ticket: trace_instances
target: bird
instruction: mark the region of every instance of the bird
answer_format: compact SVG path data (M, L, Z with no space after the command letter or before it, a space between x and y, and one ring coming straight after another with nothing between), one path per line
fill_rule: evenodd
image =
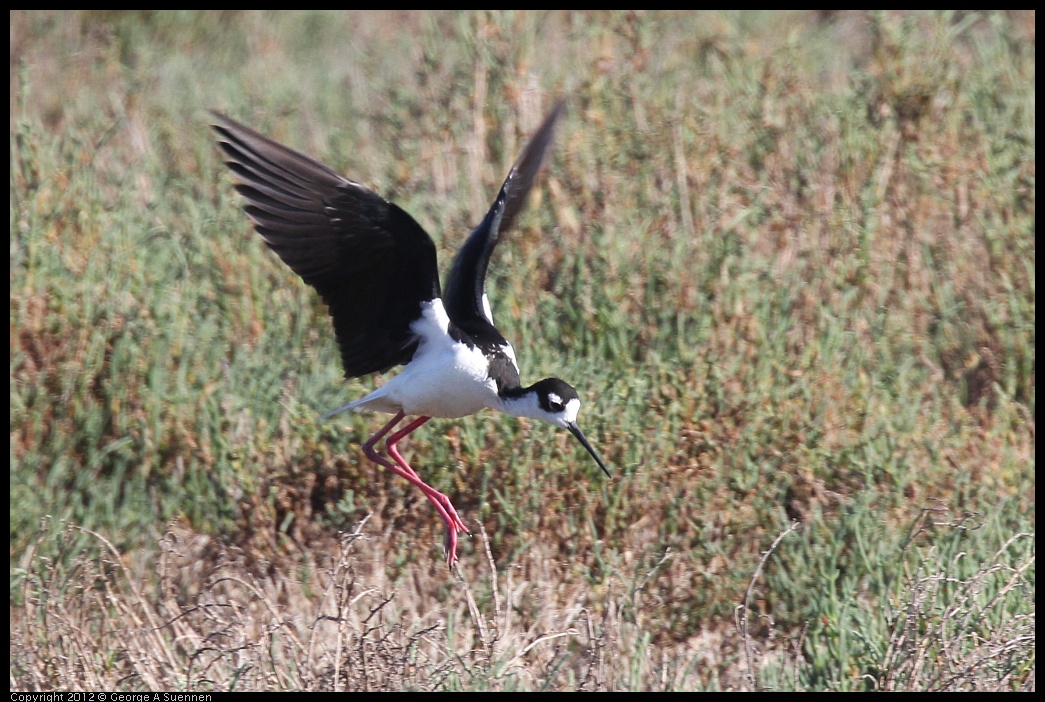
M448 496L426 483L402 456L396 444L434 417L454 419L489 409L546 422L569 431L611 480L610 471L576 422L581 400L574 387L554 376L523 387L515 350L494 324L485 282L492 253L523 208L565 108L560 100L543 120L508 173L489 210L457 251L447 276L445 290L441 291L435 243L410 214L361 184L213 109L217 141L254 228L271 250L322 297L331 318L346 380L402 367L401 371L375 390L321 416L323 420L347 410L380 412L394 416L361 445L365 456L405 479L422 491L445 523L444 558L452 569L457 561L458 533L471 535ZM388 456L380 455L377 444L384 438Z

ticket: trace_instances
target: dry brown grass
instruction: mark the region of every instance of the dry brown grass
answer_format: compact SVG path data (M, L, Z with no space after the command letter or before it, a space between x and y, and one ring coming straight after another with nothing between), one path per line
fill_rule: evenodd
M52 536L80 554L68 561L27 554L22 607L11 608L11 690L178 690L190 692L240 690L371 691L470 689L633 690L638 684L664 689L694 689L713 685L736 690L764 690L766 665L801 688L798 669L807 662L802 633L783 637L771 622L757 641L749 628L750 600L766 561L797 524L780 533L762 557L737 608L736 636L707 630L680 646L649 640L650 581L673 557L669 550L639 578L607 577L598 606L591 591L563 588L564 580L528 580L517 565L497 569L484 529L479 532L489 570L471 577L459 568L448 583L445 605L433 606L421 584L389 583L368 519L341 536L331 555L298 565L247 563L242 554L172 523L154 569L119 552L104 536L68 524ZM930 548L907 575L904 589L891 607L888 645L877 669L865 675L874 690L1033 690L1034 613L1005 618L1003 626L991 626L997 608L1012 595L1033 599L1033 555L1014 562L1005 552L1026 534L1016 534L986 563L963 569L961 559L944 563ZM913 546L931 530L976 528L967 516L951 522L942 508L927 508L908 539Z
M639 584L612 579L610 606L598 615L590 607L590 593L563 589L559 582L528 580L511 565L498 577L485 533L479 528L489 570L473 578L458 569L448 583L447 606L434 606L421 587L390 583L367 519L352 533L342 534L332 555L297 564L248 564L242 554L173 524L156 564L136 564L99 534L67 524L56 537L69 548L87 536L87 546L67 562L27 554L22 606L12 609L11 634L12 690L322 690L349 691L465 689L560 689L605 690L627 685L630 676L645 674L641 670L621 670L609 661L630 660L646 644L630 614L640 612L651 570ZM700 684L695 672L664 669L660 675L673 675L676 685ZM649 652L634 663L656 669L668 651Z
M1006 551L1017 541L1034 539L1034 533L1017 533L1006 541L992 559L983 564L962 563L966 554L959 554L950 562L944 562L931 549L917 561L914 568L905 573L906 587L891 616L892 622L889 643L876 684L877 689L889 691L959 691L1034 690L1035 615L1033 610L1005 618L1000 626L992 623L991 610L1014 591L1029 601L1034 599L1035 589L1033 580L1034 554L1012 562ZM940 528L966 529L975 528L967 517L951 522L944 508L926 508L911 537L912 543L927 531Z

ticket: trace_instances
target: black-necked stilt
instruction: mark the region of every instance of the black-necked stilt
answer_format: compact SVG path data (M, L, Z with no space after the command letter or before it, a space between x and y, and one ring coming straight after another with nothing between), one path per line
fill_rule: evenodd
M564 107L560 102L543 122L509 173L489 211L458 252L441 296L434 242L409 214L361 185L215 111L219 142L238 181L236 189L246 200L245 210L270 248L320 294L329 307L347 379L405 365L404 370L375 391L326 414L323 419L348 409L377 411L395 415L362 446L367 456L420 488L446 523L445 554L449 566L456 561L457 532L469 533L449 498L424 482L400 454L395 444L433 417L457 418L488 408L548 422L570 430L609 477L610 473L575 421L581 404L576 389L558 378L548 378L522 388L514 349L495 327L484 285L489 261L496 244L518 215L532 186ZM408 415L419 416L386 439L392 462L378 454L374 447Z

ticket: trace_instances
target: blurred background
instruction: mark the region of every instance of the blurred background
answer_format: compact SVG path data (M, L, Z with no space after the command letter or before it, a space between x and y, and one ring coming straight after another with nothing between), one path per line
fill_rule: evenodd
M11 12L10 17L10 436L10 684L12 690L356 690L1035 689L1035 16L1033 12L920 13L808 12ZM403 450L425 479L450 496L472 531L454 572L442 562L442 523L420 492L366 460L358 447L386 418L369 414L316 418L379 385L381 377L344 381L325 306L253 233L214 143L207 109L217 109L365 184L411 213L435 239L443 266L484 213L529 134L557 98L569 107L529 206L494 258L489 283L495 320L517 349L524 383L555 374L576 384L584 403L580 422L615 474L609 481L565 431L492 413L428 423Z

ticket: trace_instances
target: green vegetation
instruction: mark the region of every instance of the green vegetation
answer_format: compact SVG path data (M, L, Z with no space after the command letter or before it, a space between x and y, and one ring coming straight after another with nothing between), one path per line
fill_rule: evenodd
M12 12L11 16L10 241L11 274L10 675L12 690L445 689L1033 689L1035 677L1035 59L1034 14L686 13L132 13ZM580 422L616 474L609 482L565 431L491 414L426 424L404 452L475 528L454 574L441 562L442 525L422 494L367 461L358 446L384 420L368 414L315 419L381 381L343 381L324 305L252 233L209 132L207 108L217 108L369 185L410 212L435 238L444 264L482 214L528 134L559 95L570 107L531 203L491 268L494 318L518 349L524 381L559 374L586 398Z

